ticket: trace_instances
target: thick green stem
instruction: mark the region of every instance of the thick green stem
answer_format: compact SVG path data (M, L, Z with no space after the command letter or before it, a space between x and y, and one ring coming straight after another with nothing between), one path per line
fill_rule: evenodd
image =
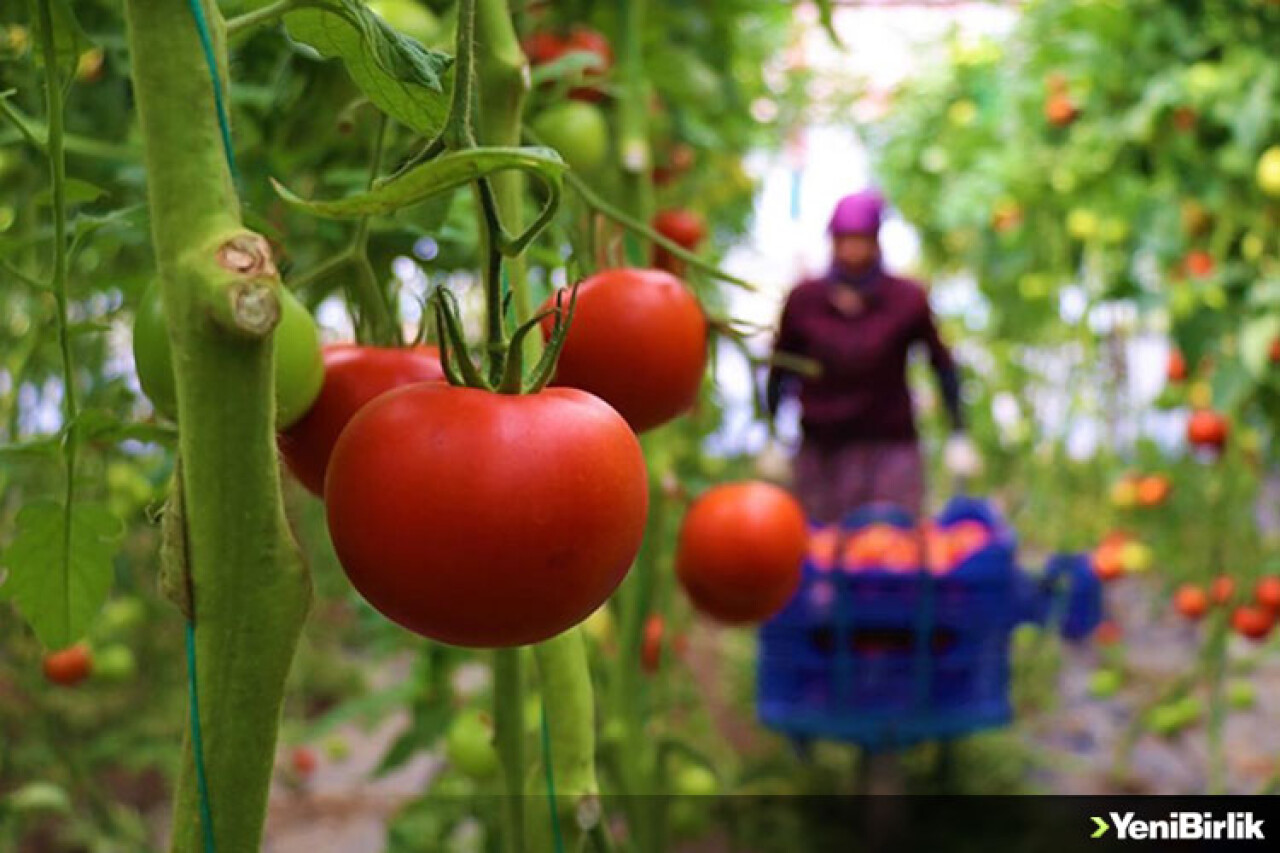
M483 48L477 57L479 88L478 135L483 145L516 146L520 145L523 105L529 86L528 62L522 51L506 0L478 0L475 35ZM513 170L492 176L491 181L504 224L510 233L517 234L521 231L525 180L522 173ZM525 263L518 257L506 261L507 278L517 324L530 317L533 309L525 285ZM536 346L536 336L531 336L530 348ZM527 362L534 357L526 346Z
M620 46L618 69L621 93L617 109L617 149L623 176L621 206L634 217L644 223L651 222L653 212L652 159L648 134L649 84L645 75L642 38L645 29L648 0L619 0L621 29L616 41ZM637 241L627 240L627 253L630 263L644 265L647 252Z
M211 31L220 79L211 78L188 0L129 0L126 4L134 88L142 128L153 238L172 346L178 405L183 522L175 527L183 542L168 553L185 554L186 564L168 567L187 575L195 627L200 716L214 840L221 851L259 850L285 681L310 599L309 575L285 523L275 451L271 331L279 315L279 280L265 240L244 229L215 110L214 85L225 85L225 41L222 20L212 0L201 3ZM194 759L189 740L176 794L172 850L201 852L203 839Z
M585 640L578 627L534 647L547 730L547 751L550 764L550 776L556 795L555 818L567 849L579 849L583 838L600 820L599 788L595 769L594 700ZM540 798L530 803L530 848L539 853L555 850L548 806L544 806L548 792L546 767L543 763L542 772L530 780L532 789Z
M503 828L502 840L504 853L524 853L524 800L523 796L524 750L523 680L519 649L497 649L494 654L494 708L495 746L501 763L504 783L504 795L502 801Z

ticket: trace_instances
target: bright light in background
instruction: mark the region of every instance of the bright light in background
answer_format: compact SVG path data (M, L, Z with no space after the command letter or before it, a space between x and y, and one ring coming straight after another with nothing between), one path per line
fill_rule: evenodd
M855 122L883 115L895 87L929 63L945 61L953 43L961 50L980 51L983 44L999 43L1016 22L1017 8L979 3L931 6L866 5L837 9L835 23L844 48L837 48L818 26L812 7L797 17L809 27L807 37L769 74L787 74L787 63L798 63L825 80L818 89L828 93L837 79L849 87L861 80L865 93L849 116L817 105L815 123L776 153L757 153L746 158L746 170L761 184L751 234L725 257L726 270L759 286L758 292L731 291L730 315L754 325L773 329L786 295L795 284L827 269L830 251L825 227L833 207L842 196L876 184L865 145L854 131ZM1062 389L1088 382L1101 389L1102 377L1073 375L1076 356L1059 352L1028 353L1042 362L1052 393L1025 412L1049 434L1063 436L1073 455L1090 456L1108 436L1125 443L1147 434L1170 450L1181 441L1183 417L1175 413L1149 412L1119 425L1099 421L1111 413L1075 413ZM753 384L763 383L763 375L752 375L738 350L721 345L716 378L724 408L724 425L706 444L709 454L757 453L767 442L767 429L754 417ZM1162 335L1143 334L1126 342L1126 357L1130 366L1123 392L1134 407L1147 406L1162 390L1168 346ZM961 318L966 328L977 332L989 327L990 308L973 280L961 277L931 282L931 301L940 317ZM914 229L890 210L880 236L887 269L908 276L920 261L920 244ZM1061 315L1067 323L1133 323L1128 307L1091 315L1086 289L1072 284L1059 293ZM799 407L790 403L778 414L777 427L781 442L794 447L799 441ZM965 346L960 356L972 373L983 374L987 353ZM993 416L1016 431L1026 428L1005 402ZM752 352L763 359L770 351L772 334L762 332L750 342ZM922 400L928 389L916 389Z

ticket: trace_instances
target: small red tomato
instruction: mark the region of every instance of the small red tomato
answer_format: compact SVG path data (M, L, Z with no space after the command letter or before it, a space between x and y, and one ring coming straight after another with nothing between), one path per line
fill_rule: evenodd
M1280 338L1276 338L1272 342L1269 348L1268 354L1270 362L1273 364L1280 364Z
M1184 270L1191 276L1197 278L1206 278L1213 273L1215 266L1214 258L1210 253L1203 251L1191 251L1184 259Z
M638 433L668 422L693 406L707 365L708 323L699 303L682 281L665 271L625 268L600 272L580 283L571 327L558 363L553 384L581 389L597 396L615 408ZM553 322L549 316L543 323L544 337L549 337Z
M323 496L325 471L339 435L354 415L365 405L380 395L395 388L417 382L443 380L444 376L436 347L388 348L341 344L324 347L324 380L319 396L305 416L278 436L278 445L287 466L300 483L317 496Z
M651 614L645 622L641 648L641 663L643 671L648 674L655 674L660 667L662 646L665 625L663 617L658 614Z
M1148 508L1153 508L1165 503L1172 491L1172 483L1168 477L1158 474L1143 476L1137 483L1137 501L1139 505Z
M316 771L319 762L315 751L305 746L298 746L291 752L291 766L296 775L305 781Z
M807 524L802 508L787 491L766 482L750 481L716 486L697 498L684 517L678 540L676 562L677 577L696 608L729 625L765 621L784 607L799 586L808 537Z
M1233 597L1235 590L1235 585L1234 581L1231 577L1224 575L1219 575L1212 580L1210 587L1210 598L1213 603L1219 605L1225 604Z
M1280 577L1274 576L1268 576L1260 579L1255 588L1255 602L1275 614L1280 614Z
M42 669L45 677L50 683L62 686L74 686L82 682L91 675L93 668L92 654L86 645L78 644L56 652L51 652L44 657Z
M1101 645L1114 645L1120 642L1123 638L1123 631L1118 623L1109 619L1098 624L1094 634L1094 638L1097 643Z
M1177 589L1174 596L1174 606L1178 613L1189 620L1197 620L1203 617L1209 608L1209 597L1202 588L1193 584L1184 584Z
M1202 409L1193 413L1187 424L1187 441L1195 447L1221 450L1226 443L1231 425L1226 417L1212 410Z
M1045 104L1045 115L1047 120L1051 125L1061 128L1068 126L1074 122L1078 116L1079 112L1071 98L1064 93L1059 92L1049 97Z
M364 407L344 430L335 447L324 486L329 528L338 558L353 585L380 613L418 634L452 645L489 648L531 644L550 638L581 622L605 601L626 575L643 537L648 507L648 476L638 440L618 413L597 398L576 389L552 388L535 394L509 395L439 383L419 383L391 391Z
M706 236L706 227L700 215L686 209L672 209L659 212L652 221L654 230L687 251L696 251ZM659 245L653 245L653 262L655 267L679 274L684 270L684 262Z
M1173 383L1183 382L1188 377L1188 366L1185 358L1180 350L1175 349L1170 352L1167 371L1168 380Z
M1231 617L1231 624L1234 630L1241 636L1254 641L1261 641L1269 635L1274 625L1274 618L1271 612L1264 608L1247 605L1241 605L1234 610Z
M1093 555L1093 568L1098 578L1106 582L1117 580L1125 574L1124 561L1122 555L1124 544L1104 543L1097 548Z

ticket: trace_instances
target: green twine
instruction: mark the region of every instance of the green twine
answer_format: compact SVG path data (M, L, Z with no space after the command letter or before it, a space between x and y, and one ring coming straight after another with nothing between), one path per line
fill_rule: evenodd
M199 696L197 676L195 631L193 621L186 623L186 643L191 731L204 849L205 853L217 853L205 761L199 709ZM229 118L218 73L218 66L212 38L201 0L189 0L189 4L211 80L217 117L225 156L233 181L238 180L238 175L231 135Z
M202 731L200 722L196 660L196 649L194 624L190 620L186 624L186 644L191 731L205 853L216 853L207 778L203 755Z
M547 721L545 699L541 704L541 738L545 773L548 795L548 800L554 844L556 853L564 853L564 844L559 821L551 752L549 729Z
M199 38L211 79L217 116L226 158L233 180L238 180L238 176L232 143L229 118L224 100L212 38L202 6L202 0L189 0L189 4L195 23Z

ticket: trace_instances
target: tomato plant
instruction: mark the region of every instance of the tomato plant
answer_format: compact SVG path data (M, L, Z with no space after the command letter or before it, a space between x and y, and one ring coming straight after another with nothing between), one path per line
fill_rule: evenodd
M445 379L435 347L387 348L340 344L327 346L323 350L324 379L320 392L308 412L298 421L279 435L278 444L287 466L300 483L317 496L323 495L325 473L333 448L345 426L362 407L383 393L407 384Z
M601 272L583 281L578 287L572 324L556 370L554 384L581 389L600 397L616 409L638 433L649 430L676 417L694 405L707 361L708 322L697 300L682 281L663 271L626 268ZM543 322L544 334L550 335L550 320Z
M639 445L624 421L600 400L575 389L552 389L523 397L441 385L422 384L386 394L357 414L337 441L326 478L325 499L335 549L354 586L383 614L419 634L454 645L493 647L521 645L550 638L586 619L620 583L638 549L647 509L647 478ZM537 512L520 512L518 507L537 507Z

